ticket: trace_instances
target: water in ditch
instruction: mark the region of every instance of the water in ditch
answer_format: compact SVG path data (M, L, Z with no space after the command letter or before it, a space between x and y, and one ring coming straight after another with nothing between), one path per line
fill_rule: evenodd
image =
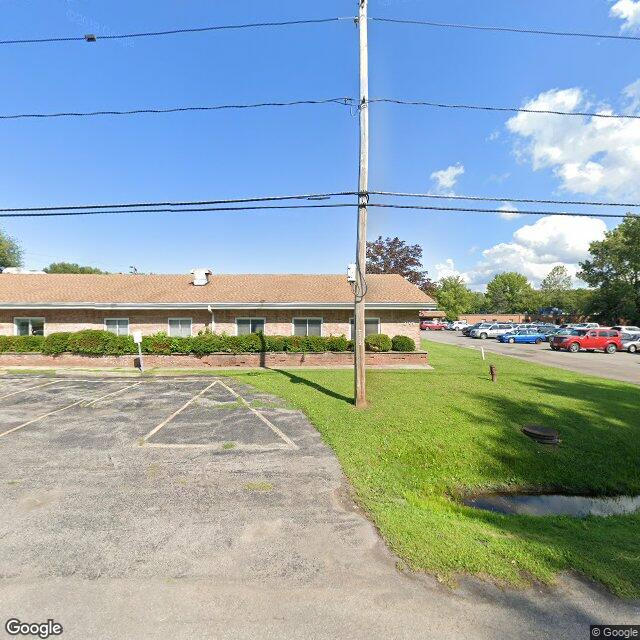
M558 515L574 517L622 515L635 513L640 510L640 496L595 497L556 495L498 494L491 494L463 500L465 505L478 509L504 514L538 516Z

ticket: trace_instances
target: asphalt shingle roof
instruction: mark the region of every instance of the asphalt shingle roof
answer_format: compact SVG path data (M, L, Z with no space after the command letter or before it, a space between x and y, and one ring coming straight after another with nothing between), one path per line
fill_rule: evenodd
M262 274L212 275L207 286L193 286L191 275L139 275L111 274L106 275L72 274L0 274L0 304L53 304L94 303L98 304L119 303L145 304L180 303L212 304L219 303L261 303L287 304L296 303L344 304L353 302L353 293L344 275L304 275L300 274L272 275ZM367 302L434 305L434 300L399 275L385 274L369 274L367 278L368 287Z

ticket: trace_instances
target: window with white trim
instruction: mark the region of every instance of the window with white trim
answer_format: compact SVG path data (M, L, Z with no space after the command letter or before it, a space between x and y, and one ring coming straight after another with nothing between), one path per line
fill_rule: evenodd
M14 318L14 331L16 336L44 336L45 319L41 317L23 317L21 318Z
M170 337L192 337L192 318L169 318L168 325L168 333Z
M365 318L365 337L374 334L380 333L380 318ZM354 318L350 318L351 339L354 340L355 339L355 335Z
M293 318L293 336L322 336L322 330L323 318Z
M254 333L264 333L265 323L265 318L236 318L237 335L248 335Z
M129 322L128 318L106 318L104 322L105 330L119 336L125 336L129 335Z

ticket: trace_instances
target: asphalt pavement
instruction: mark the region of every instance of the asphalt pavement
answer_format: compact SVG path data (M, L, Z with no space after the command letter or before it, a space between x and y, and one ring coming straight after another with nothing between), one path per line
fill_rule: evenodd
M588 638L590 623L640 623L640 603L620 601L600 588L573 575L561 576L556 586L507 591L477 579L461 578L453 589L424 574L405 571L364 514L357 509L335 456L303 414L287 407L277 398L225 378L140 379L105 377L87 379L0 376L0 609L1 637L9 637L3 629L9 617L32 623L51 619L63 626L62 640L322 639L550 640Z
M640 384L640 353L619 352L614 354L606 354L602 352L589 352L583 351L574 354L563 351L552 351L548 343L538 345L501 343L494 339L476 339L463 336L461 332L454 331L422 331L422 338L426 340L480 350L484 348L486 352L511 356L545 365L564 369L572 371L636 384Z

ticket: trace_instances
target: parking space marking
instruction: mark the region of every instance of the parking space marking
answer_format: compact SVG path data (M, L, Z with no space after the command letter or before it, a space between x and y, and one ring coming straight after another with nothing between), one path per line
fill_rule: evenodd
M278 450L291 450L290 446L286 444L281 444L259 445L234 443L233 447L229 449L225 449L223 442L211 444L187 443L179 443L175 444L165 443L145 443L145 447L180 449L189 449L210 450L230 452L239 451L262 452L266 452Z
M147 440L157 433L161 429L165 426L186 409L194 402L211 388L220 382L216 380L210 384L204 389L194 396L181 407L172 414L166 419L158 425L142 439L146 445Z
M2 396L0 396L0 399L4 399L12 396L32 390L37 389L55 384L61 382L61 380L57 380L55 381L51 381L44 384L34 386L23 389L18 390Z
M86 403L86 398L47 413L37 417L22 424L12 428L0 434L0 437L2 437L24 428L52 415L59 413L76 406ZM113 394L109 393L94 400L97 402Z
M260 412L250 405L243 397L230 387L221 381L218 381L222 386L230 392L247 408L253 413L263 422L281 439L291 448L297 450L299 447L278 428L272 423Z
M143 384L143 382L141 381L123 388L108 394L97 399L89 402L82 405L83 408L92 406L99 402L108 398L111 398L124 392L128 390Z

